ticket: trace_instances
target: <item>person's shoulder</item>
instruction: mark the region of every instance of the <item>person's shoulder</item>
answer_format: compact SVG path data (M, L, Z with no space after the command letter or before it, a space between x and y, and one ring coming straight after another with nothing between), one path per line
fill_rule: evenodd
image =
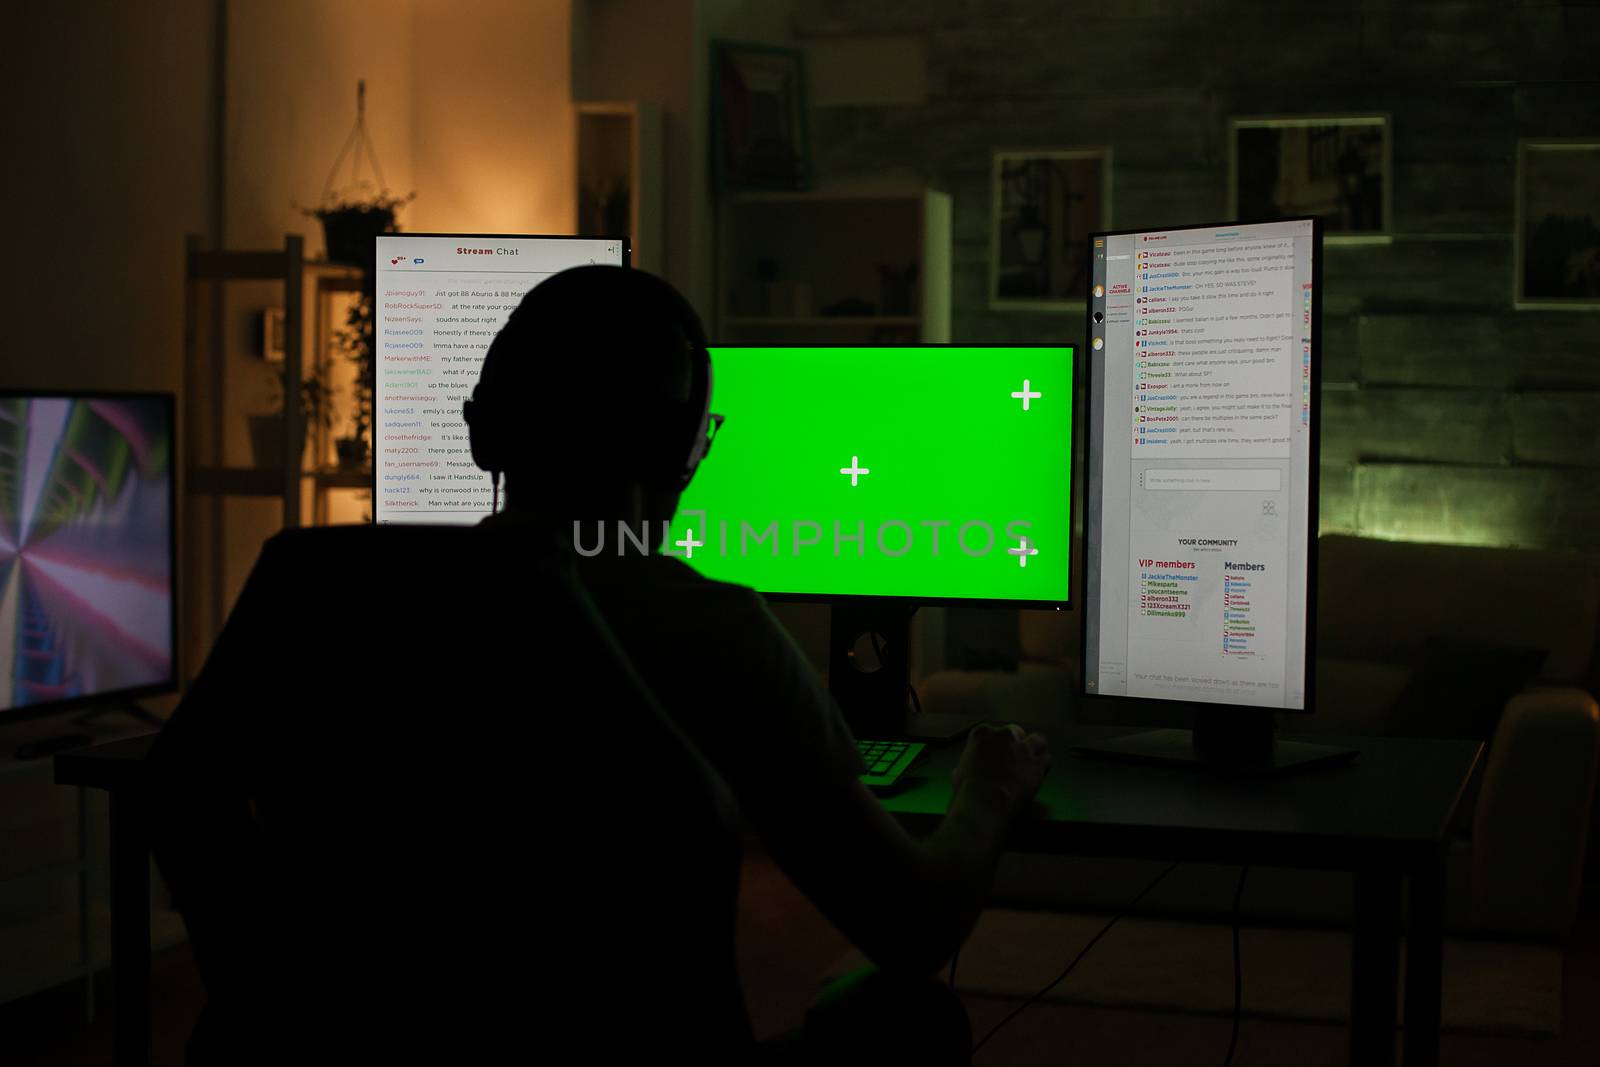
M260 558L262 564L271 567L290 567L309 571L345 569L358 573L366 569L379 568L397 559L433 558L484 552L503 540L509 547L511 540L480 536L474 527L452 525L351 523L325 526L289 528L278 532L264 542Z

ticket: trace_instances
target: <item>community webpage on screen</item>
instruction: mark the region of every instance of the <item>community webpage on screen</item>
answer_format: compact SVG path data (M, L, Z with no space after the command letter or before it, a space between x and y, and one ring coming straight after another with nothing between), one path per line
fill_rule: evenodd
M1100 448L1091 459L1087 546L1091 603L1086 625L1086 689L1095 693L1298 709L1304 707L1309 487L1310 483L1314 233L1311 221L1097 236L1090 307L1092 372L1091 429Z
M527 292L545 278L571 267L595 263L623 264L624 244L618 239L392 235L378 238L375 303L374 463L376 484L374 514L376 522L475 523L491 511L491 478L473 464L461 408L476 383L485 353L503 323Z

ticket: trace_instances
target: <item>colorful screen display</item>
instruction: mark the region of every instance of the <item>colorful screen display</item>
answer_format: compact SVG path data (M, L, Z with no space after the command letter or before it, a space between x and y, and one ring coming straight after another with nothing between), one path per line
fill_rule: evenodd
M1072 518L1073 350L1066 346L714 347L711 411L723 417L709 453L683 497L666 548L712 578L749 585L764 593L1066 604L1068 600Z
M0 711L173 685L174 681L173 510L172 396L0 396Z

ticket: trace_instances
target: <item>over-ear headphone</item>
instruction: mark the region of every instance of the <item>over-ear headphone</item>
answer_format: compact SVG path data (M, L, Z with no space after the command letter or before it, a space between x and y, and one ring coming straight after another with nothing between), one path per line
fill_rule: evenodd
M710 402L712 387L712 366L707 348L686 337L686 344L691 353L693 379L689 401L685 406L686 410L699 414L686 458L675 474L674 488L680 492L687 487L710 448Z
M691 384L689 397L684 402L668 403L664 397L660 420L641 428L643 437L664 441L655 462L647 461L641 477L648 484L679 491L687 487L710 448L712 369L708 350L695 339L676 331L682 339L691 361ZM463 417L469 429L469 444L474 464L492 475L496 498L500 473L506 470L514 453L509 441L514 429L507 399L494 392L484 392L481 383L474 396L463 403Z
M492 489L491 513L497 512L500 476L505 466L506 449L501 437L503 433L503 420L484 413L487 404L481 405L477 399L468 399L463 402L463 418L468 428L469 447L474 464L491 475Z

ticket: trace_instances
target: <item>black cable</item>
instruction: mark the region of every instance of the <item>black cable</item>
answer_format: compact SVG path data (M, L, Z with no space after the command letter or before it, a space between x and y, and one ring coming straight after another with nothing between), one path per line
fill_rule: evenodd
M881 665L884 659L886 646L882 636L875 631L868 631L875 652ZM913 683L908 682L908 691L913 714L921 715L923 711L919 696Z
M973 1056L1006 1025L1027 1008L1040 1000L1064 980L1088 953L1118 922L1176 869L1181 864L1174 862L1164 870L1102 927L1098 933L1090 940L1060 975L1028 1000L1014 1010L990 1030L974 1047L972 1051Z
M1242 895L1250 866L1244 866L1241 870L1234 897L1232 915L1232 940L1234 975L1234 1002L1231 1037L1223 1067L1230 1067L1236 1048L1241 1019L1242 999L1242 965L1240 949L1240 916Z

